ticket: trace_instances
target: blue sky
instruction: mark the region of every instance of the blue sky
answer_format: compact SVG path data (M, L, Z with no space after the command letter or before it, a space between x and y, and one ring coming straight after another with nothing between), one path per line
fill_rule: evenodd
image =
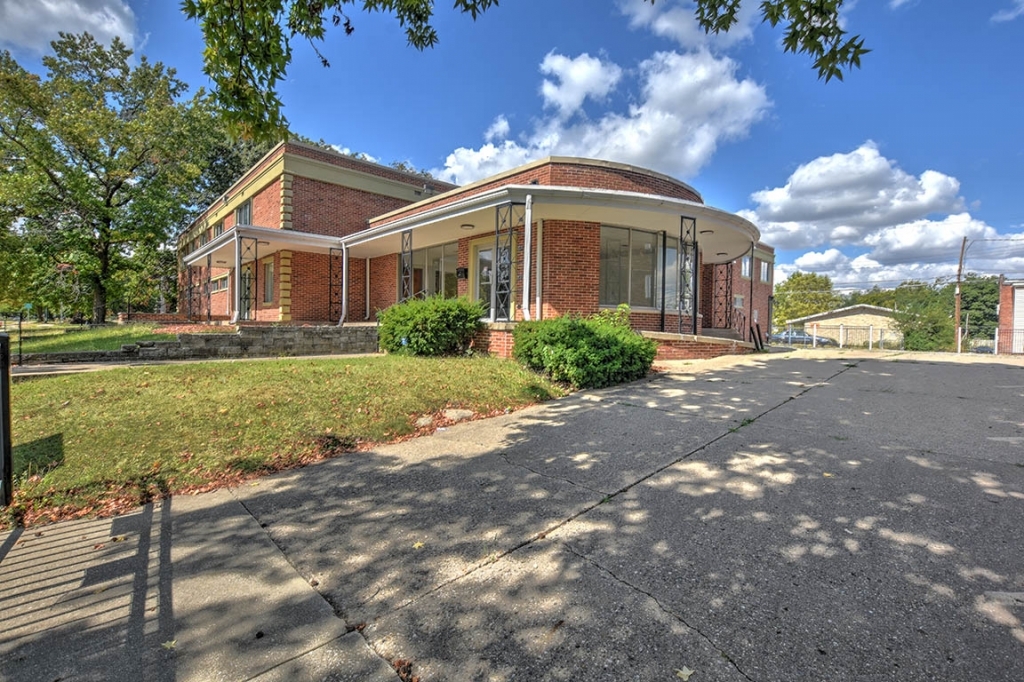
M738 27L726 37L706 37L695 27L689 2L673 0L505 0L475 22L438 3L439 46L423 53L410 48L393 17L351 12L355 33L333 32L321 49L333 66L324 70L308 45L298 44L282 95L293 130L386 163L402 159L452 181L467 182L548 154L589 156L631 163L670 174L694 185L709 204L746 215L760 227L764 241L777 247L780 276L797 269L828 273L840 287L891 286L903 279L954 276L961 238L969 237L967 270L1024 278L1024 49L1024 0L846 0L843 15L848 31L862 34L872 51L844 82L820 82L806 57L782 53L781 33L757 22L757 0L746 0ZM0 0L0 44L32 70L58 31L90 31L104 39L116 34L150 58L173 66L194 89L207 84L201 70L202 40L197 26L183 18L174 0Z

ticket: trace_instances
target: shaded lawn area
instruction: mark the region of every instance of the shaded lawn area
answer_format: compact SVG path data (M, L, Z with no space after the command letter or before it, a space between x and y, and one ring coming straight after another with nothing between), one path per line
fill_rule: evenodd
M156 324L140 323L134 324L93 326L27 323L22 327L23 335L21 349L23 353L53 353L60 352L117 350L124 344L133 344L142 341L172 341L176 339L177 328L164 328ZM18 331L16 326L10 324L4 332L11 336L12 352L18 352ZM196 326L202 333L235 332L234 327Z
M440 411L455 407L490 416L564 394L564 389L510 361L484 357L443 359L382 356L128 367L83 374L36 378L15 383L12 388L12 421L15 481L13 506L0 512L0 528L89 515L112 515L167 494L208 489L416 434L418 417L435 414L435 426L443 423Z

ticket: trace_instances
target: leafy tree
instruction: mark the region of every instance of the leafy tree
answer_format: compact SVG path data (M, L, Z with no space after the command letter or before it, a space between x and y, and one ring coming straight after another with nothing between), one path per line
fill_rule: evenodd
M774 325L783 326L787 321L836 309L842 305L843 300L833 289L833 284L829 276L811 273L794 272L788 279L775 287L774 296Z
M904 336L904 347L908 350L930 351L937 350L951 350L955 345L955 333L952 313L954 308L953 289L948 286L941 286L938 281L933 285L915 281L903 282L895 291L896 311L894 318L897 327Z
M436 45L439 36L433 26L434 0L345 0L250 0L240 3L217 0L183 0L182 7L188 17L199 22L205 38L204 69L215 85L217 101L224 110L231 129L242 136L263 139L279 138L287 126L277 89L292 59L291 42L295 38L309 41L325 67L330 65L316 47L332 25L350 35L356 28L345 10L351 8L392 13L405 30L408 44L420 50ZM761 0L762 21L774 27L782 24L785 28L782 44L786 52L809 54L820 79L842 79L845 71L860 66L861 57L868 52L860 36L850 36L842 27L839 14L843 0ZM736 25L741 0L696 0L696 18L705 32L726 32ZM495 0L454 0L454 9L475 18L499 2Z
M866 292L854 292L848 295L844 304L849 306L856 305L872 305L892 309L895 307L895 289L881 289L876 285Z
M963 326L972 337L992 339L998 324L998 317L997 308L999 301L999 292L998 277L991 276L987 277L968 274L962 283L961 290L961 310Z
M21 237L34 251L37 281L73 273L89 292L93 319L101 323L107 318L108 292L121 272L141 266L134 254L157 251L167 245L173 229L184 221L189 209L189 192L201 171L204 152L209 146L212 114L202 94L184 101L187 86L175 77L175 71L141 57L134 67L130 66L132 51L116 38L107 49L87 33L79 36L63 34L52 45L55 54L43 57L46 79L24 70L7 51L0 53L0 156L6 172L0 173L0 220L21 226Z

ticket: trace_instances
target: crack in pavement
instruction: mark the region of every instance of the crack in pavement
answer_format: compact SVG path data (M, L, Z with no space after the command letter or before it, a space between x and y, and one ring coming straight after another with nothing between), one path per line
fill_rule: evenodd
M563 482L573 486L582 488L596 494L602 495L609 495L606 491L599 490L574 481L570 479L557 476L550 475L534 469L524 464L510 461L508 453L502 452L498 455L511 467L524 469L549 480Z
M757 682L748 675L730 655L698 627L694 626L683 617L667 607L653 594L622 578L614 572L588 556L580 552L565 542L559 543L570 553L608 575L619 583L630 589L651 599L663 613L673 618L690 630L696 633L703 639L725 660L741 675L750 682Z

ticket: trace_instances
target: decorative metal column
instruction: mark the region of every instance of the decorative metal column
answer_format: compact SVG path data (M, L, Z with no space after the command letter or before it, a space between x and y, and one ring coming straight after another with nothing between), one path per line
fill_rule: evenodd
M330 247L329 253L328 303L329 301L328 320L338 320L341 318L342 306L342 269L341 265L342 249L335 247Z
M679 298L678 333L683 335L683 315L690 316L692 323L692 334L697 335L696 297L697 293L697 259L698 255L696 237L696 219L681 215L679 243L679 255L680 277Z
M410 299L413 295L412 233L412 230L405 230L401 236L401 252L400 256L401 278L401 287L399 303Z
M512 258L514 246L514 232L516 228L522 228L525 224L525 204L512 202L496 207L496 220L494 266L494 275L492 279L492 296L491 317L492 321L505 321L512 320L514 316L513 305Z
M237 267L242 268L247 261L250 265L249 271L242 270L241 285L239 296L240 305L239 320L251 320L255 318L253 307L257 278L258 253L257 238L240 237L241 255Z
M209 324L212 320L212 254L208 254L207 258L205 287L206 291L206 303L207 321Z
M733 264L731 262L726 264L718 264L712 265L714 282L712 327L718 329L732 329L732 308L733 302L732 298Z

